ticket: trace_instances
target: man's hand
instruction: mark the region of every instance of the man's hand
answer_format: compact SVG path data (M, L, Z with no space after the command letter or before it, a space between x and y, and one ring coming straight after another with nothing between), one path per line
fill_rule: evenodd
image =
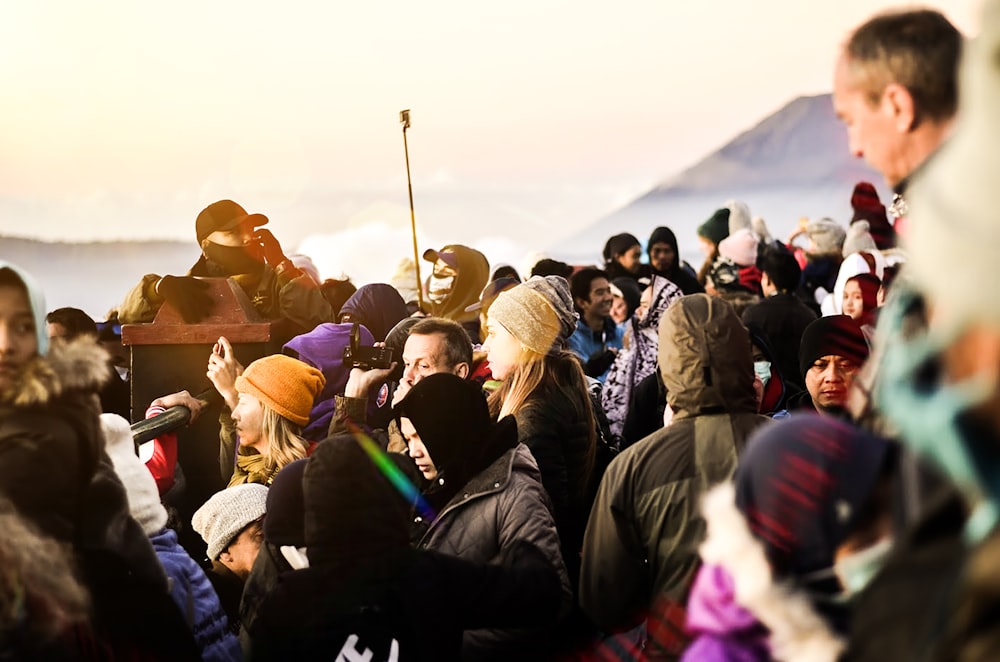
M213 305L213 300L207 291L209 287L208 283L193 277L185 276L164 276L156 284L155 290L180 313L185 322L190 324L198 322L208 315Z
M255 236L261 247L266 264L276 267L287 259L278 241L270 231L266 229L258 229Z
M207 375L231 411L235 408L238 402L238 395L235 388L235 379L243 373L244 368L235 358L230 342L223 335L214 346L208 362Z
M168 409L175 406L186 406L190 411L190 416L189 425L195 422L205 406L205 403L192 396L187 390L178 392L159 397L151 402L149 406L159 406Z
M352 368L344 392L345 397L357 398L366 397L370 391L374 386L382 383L388 381L397 364L394 361L388 368L382 369L378 369L374 368L366 371L360 368Z

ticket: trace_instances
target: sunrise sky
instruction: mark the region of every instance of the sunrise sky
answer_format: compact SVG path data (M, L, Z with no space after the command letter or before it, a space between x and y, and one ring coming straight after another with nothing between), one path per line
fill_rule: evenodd
M0 233L49 239L191 238L195 214L210 201L231 196L249 209L290 219L314 213L318 191L326 195L330 228L346 223L357 209L337 201L358 194L406 204L399 109L414 109L409 136L416 194L501 190L539 223L588 223L695 161L799 94L828 92L837 48L847 31L878 10L901 4L879 0L845 0L835 3L794 0L625 0L618 2L511 0L490 3L447 0L348 2L182 1L155 3L126 0L37 0L0 3L0 96ZM968 35L977 32L979 0L940 0L923 4L940 8ZM518 197L579 196L562 218Z

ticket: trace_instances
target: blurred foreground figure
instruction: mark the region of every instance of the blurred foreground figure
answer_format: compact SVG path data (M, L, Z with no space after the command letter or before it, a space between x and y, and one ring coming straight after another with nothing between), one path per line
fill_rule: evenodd
M99 419L100 411L96 391L109 376L108 354L98 346L96 337L87 335L49 347L46 327L44 295L29 275L10 263L0 262L0 494L10 500L17 512L39 532L65 545L71 552L84 587L90 592L89 624L76 630L78 645L100 659L199 659L193 638L167 591L167 579L143 530L130 515L125 491L106 454Z
M996 529L1000 513L1000 299L981 285L991 281L1000 255L1000 228L993 203L1000 170L1000 58L1000 1L985 2L981 36L968 46L961 75L960 119L951 138L916 176L911 187L911 226L903 241L910 258L879 321L875 344L883 346L875 404L898 430L905 444L940 467L958 489L931 500L918 520L897 543L897 552L857 603L850 659L991 660L1000 648L1000 627L995 616L1000 605L999 533Z

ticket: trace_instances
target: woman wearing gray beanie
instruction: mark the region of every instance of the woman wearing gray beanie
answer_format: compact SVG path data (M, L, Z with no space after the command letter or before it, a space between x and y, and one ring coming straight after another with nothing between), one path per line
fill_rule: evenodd
M595 476L596 436L595 415L582 368L577 358L565 349L566 339L575 329L576 319L568 281L558 276L535 277L499 295L489 310L487 339L484 346L493 376L503 384L489 396L490 411L495 417L516 417L519 440L531 450L539 466L543 484L552 501L553 513L570 579L575 589L579 570L582 538L599 476Z

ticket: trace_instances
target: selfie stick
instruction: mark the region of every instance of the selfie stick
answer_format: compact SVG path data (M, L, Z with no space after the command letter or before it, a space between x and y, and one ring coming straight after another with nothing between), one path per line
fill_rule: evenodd
M400 120L402 127L406 165L410 209L411 213L411 227L413 242L413 250L416 280L416 287L417 291L419 308L423 311L424 305L422 294L422 286L420 274L420 265L418 251L418 246L415 222L415 215L411 182L406 130L410 127L410 109L400 111Z

